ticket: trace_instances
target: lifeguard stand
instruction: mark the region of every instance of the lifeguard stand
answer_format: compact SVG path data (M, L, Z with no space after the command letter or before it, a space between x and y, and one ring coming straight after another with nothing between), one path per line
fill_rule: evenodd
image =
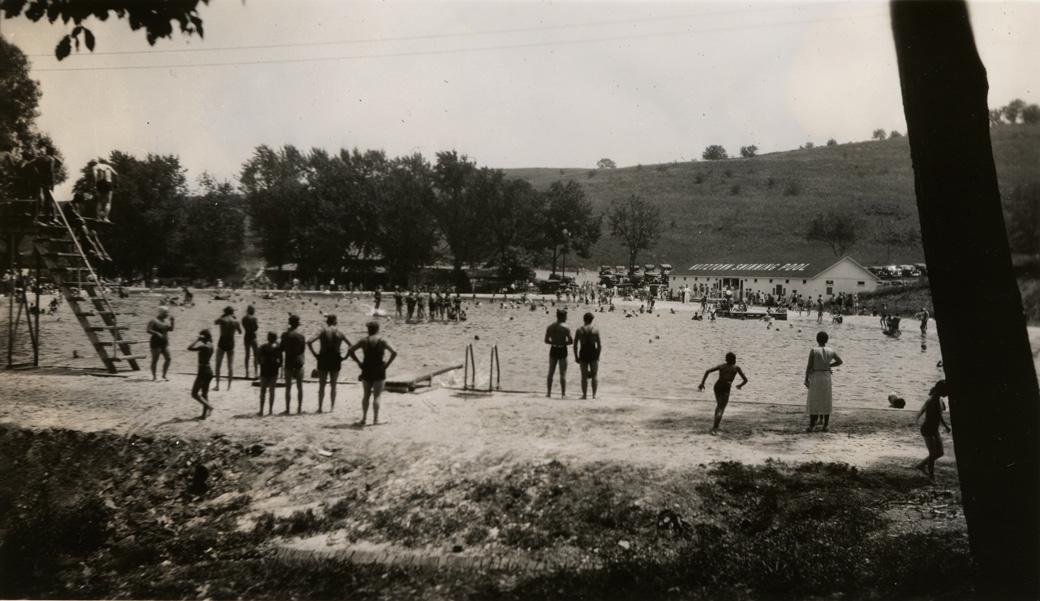
M68 215L54 202L55 222L43 223L38 220L37 210L39 201L32 199L9 199L4 195L0 200L0 230L9 252L9 267L12 277L8 308L8 335L7 368L28 367L29 363L14 363L14 345L19 328L21 315L24 311L33 351L32 366L39 366L40 331L39 320L39 289L42 275L46 274L60 290L109 373L116 373L122 365L134 371L140 370L137 360L145 356L132 354L132 345L141 342L122 339L122 332L129 328L118 324L118 314L114 310L83 246L96 246L89 239L88 229L107 227L109 223L83 217L70 210ZM35 315L30 315L28 299L29 290L25 278L20 278L23 266L19 265L20 247L28 237L32 242L32 264L29 268L35 271ZM18 291L17 279L22 279L22 285Z

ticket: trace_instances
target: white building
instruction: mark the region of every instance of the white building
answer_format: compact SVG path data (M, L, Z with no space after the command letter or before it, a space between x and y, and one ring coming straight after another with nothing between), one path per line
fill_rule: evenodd
M842 293L848 295L876 291L879 279L875 275L850 257L846 256L831 264L817 263L697 263L685 268L674 269L669 276L669 289L676 290L688 285L697 295L699 290L722 291L728 288L738 297L751 293L771 294L788 298L795 294L815 298L822 295L825 300Z

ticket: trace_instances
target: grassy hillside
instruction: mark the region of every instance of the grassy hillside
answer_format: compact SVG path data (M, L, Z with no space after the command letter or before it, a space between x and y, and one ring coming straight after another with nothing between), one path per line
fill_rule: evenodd
M835 207L861 217L860 242L847 252L863 264L911 263L924 261L922 248L892 248L889 255L884 246L870 241L873 233L884 227L875 207L899 207L916 218L913 174L908 140L904 137L887 140L851 143L761 155L753 158L647 165L606 170L568 169L507 169L507 175L528 180L540 191L556 180L580 182L597 211L608 212L611 203L634 194L659 205L664 216L665 230L655 249L639 254L639 262L670 263L677 267L697 261L830 261L836 259L829 248L803 240L808 221L817 213ZM1040 126L1015 125L991 129L995 161L1003 194L1019 184L1040 179ZM589 266L627 263L627 252L606 231L588 261L572 257L568 264Z

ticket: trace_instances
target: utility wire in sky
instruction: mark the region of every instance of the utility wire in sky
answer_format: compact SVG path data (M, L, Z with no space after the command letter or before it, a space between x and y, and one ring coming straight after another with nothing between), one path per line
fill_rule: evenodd
M686 15L605 21L575 24L547 25L531 27L468 32L431 34L408 36L319 42L306 42L203 48L156 49L126 51L96 52L88 53L91 56L149 54L159 54L254 50L275 48L313 47L426 40L431 39L458 38L558 30L565 29L586 28L666 21L673 22L677 20L736 15L752 13L756 14L799 7L795 5L788 5L761 9L749 9L719 12L701 15ZM53 57L53 53L27 55L31 57Z
M482 52L583 44L676 36L760 28L769 28L834 21L851 20L881 17L887 17L887 12L863 15L820 19L694 29L686 29L681 31L623 35L592 38L510 44L493 46L435 50L423 50L373 54L277 59L262 59L199 63L190 63L134 66L126 65L103 67L72 67L34 68L33 73L50 72L73 72L185 68L320 62L348 60L360 60Z

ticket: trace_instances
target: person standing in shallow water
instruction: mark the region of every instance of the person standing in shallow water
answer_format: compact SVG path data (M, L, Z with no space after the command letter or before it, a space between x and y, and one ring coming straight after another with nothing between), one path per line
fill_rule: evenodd
M208 400L209 385L214 373L210 367L210 359L214 352L211 333L208 329L204 329L200 333L198 338L186 349L198 353L198 371L191 393L192 398L204 406L200 419L206 419L213 409Z
M591 379L592 395L596 399L598 383L598 365L602 347L598 329L591 324L595 316L590 312L586 312L583 317L584 325L578 328L575 334L574 345L575 360L579 363L581 374L582 399L586 399L589 381Z
M831 369L844 363L835 351L826 346L830 336L822 331L817 334L818 347L811 350L809 355L804 384L808 390L806 411L810 417L810 422L806 432L812 432L818 421L822 421L822 431L827 432L829 428L829 419L832 408L832 394Z
M373 425L379 424L380 397L385 384L387 369L397 356L397 352L391 344L386 339L379 335L380 324L375 321L371 321L366 324L368 335L349 347L347 354L362 369L360 377L363 385L363 397L362 402L363 416L359 423L362 427L366 422L370 398L372 402L373 416ZM363 350L364 360L359 360L355 352L359 349ZM390 357L384 361L385 352L390 352Z
M571 332L565 324L568 313L563 308L556 311L557 321L549 325L546 330L544 342L550 345L549 371L547 381L547 398L551 396L552 382L558 364L560 372L560 382L561 396L566 397L566 373L569 348L573 343Z
M713 388L717 405L715 410L713 427L710 431L710 435L717 435L723 414L728 403L732 382L738 374L743 381L735 387L740 390L748 381L740 367L736 365L736 357L734 353L728 352L725 357L725 363L706 370L697 390L704 390L706 380L709 374L717 371L719 376Z

